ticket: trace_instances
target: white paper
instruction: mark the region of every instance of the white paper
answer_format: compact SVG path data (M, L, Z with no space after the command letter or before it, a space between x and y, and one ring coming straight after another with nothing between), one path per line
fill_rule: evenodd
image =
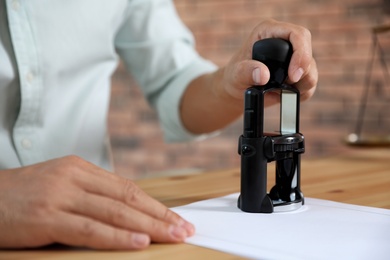
M238 193L223 197L202 201L172 209L196 226L196 234L186 240L186 243L205 247L253 259L381 259L390 259L390 210L377 208L359 206L310 198L305 198L305 205L295 211L290 212L266 214L262 213L245 213L237 208Z

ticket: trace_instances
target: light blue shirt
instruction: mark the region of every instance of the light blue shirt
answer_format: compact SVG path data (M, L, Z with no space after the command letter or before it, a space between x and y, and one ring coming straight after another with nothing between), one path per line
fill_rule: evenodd
M0 0L0 169L19 167L67 155L74 154L102 167L110 168L108 148L106 122L112 74L117 67L119 58L123 60L127 67L141 87L147 99L157 110L166 139L170 141L188 140L194 137L183 128L179 114L179 105L182 94L189 82L198 76L216 70L215 65L201 58L194 49L193 36L180 20L171 0Z

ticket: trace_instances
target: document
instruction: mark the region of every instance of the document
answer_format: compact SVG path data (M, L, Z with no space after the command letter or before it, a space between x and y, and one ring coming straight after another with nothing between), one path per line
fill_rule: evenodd
M213 249L252 259L377 259L390 259L390 210L377 208L360 206L317 199L305 198L305 204L300 209L289 212L265 214L261 213L246 213L237 208L237 201L239 194L232 194L227 196L198 202L172 209L196 226L196 235L187 239L186 243Z

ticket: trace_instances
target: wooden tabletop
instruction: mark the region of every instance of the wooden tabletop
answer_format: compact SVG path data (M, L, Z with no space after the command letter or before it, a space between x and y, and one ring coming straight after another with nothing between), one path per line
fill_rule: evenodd
M385 208L390 209L390 149L363 149L352 153L326 158L306 160L302 157L301 187L305 197L318 198L360 205ZM199 174L138 180L138 185L151 195L170 207L183 205L193 202L239 192L240 178L239 169L229 169L218 171L206 172ZM208 249L185 244L153 244L147 250L131 252L99 251L72 248L59 246L33 250L12 250L0 251L0 259L16 260L23 259L33 260L38 259L92 259L96 260L103 259L198 259L202 258L213 259L239 259L239 257ZM274 174L274 163L269 164L268 182L269 186L273 186Z

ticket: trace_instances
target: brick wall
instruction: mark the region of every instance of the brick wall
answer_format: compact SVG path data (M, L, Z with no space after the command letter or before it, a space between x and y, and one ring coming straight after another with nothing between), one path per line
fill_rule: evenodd
M354 130L365 79L368 62L371 56L372 35L371 27L388 23L387 1L377 0L268 0L176 0L175 4L182 19L193 32L197 42L197 50L205 57L220 65L225 64L241 44L252 29L261 19L269 17L305 26L312 32L313 47L318 66L320 78L318 90L313 98L301 105L301 131L306 137L306 148L305 159L343 152L351 148L343 144L343 138ZM119 66L113 77L113 83L109 126L113 148L114 160L117 173L133 178L141 178L159 174L163 171L177 170L190 172L205 169L238 167L240 158L237 153L237 140L242 131L242 120L237 121L227 128L218 136L202 142L175 144L165 144L162 140L162 133L158 126L156 114L148 107L136 85L124 70L123 66ZM390 133L390 88L383 76L383 71L377 59L374 64L363 132L367 133L386 134ZM390 53L390 34L379 34L379 40L386 53Z

